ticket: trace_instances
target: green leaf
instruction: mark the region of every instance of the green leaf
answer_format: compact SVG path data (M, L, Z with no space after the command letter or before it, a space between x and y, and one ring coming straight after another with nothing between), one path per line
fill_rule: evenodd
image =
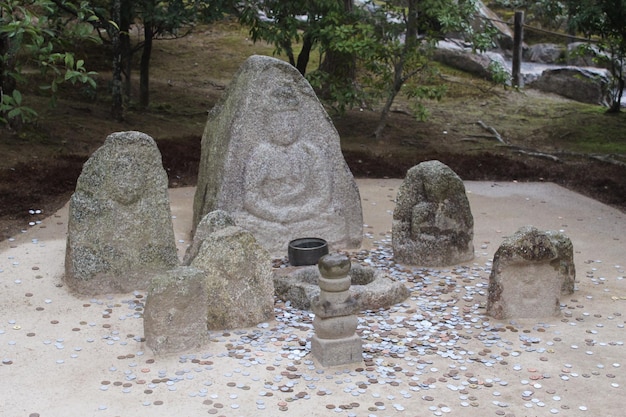
M19 106L21 105L22 99L22 95L19 90L14 90L12 94L13 99L16 105Z
M74 68L74 58L73 54L69 53L65 53L65 55L64 59L66 67Z
M7 115L9 119L13 119L21 115L21 113L22 113L20 108L14 108L7 113Z

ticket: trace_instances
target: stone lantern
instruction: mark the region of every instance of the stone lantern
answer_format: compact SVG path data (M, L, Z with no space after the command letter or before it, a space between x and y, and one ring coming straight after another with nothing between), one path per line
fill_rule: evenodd
M351 279L348 275L351 268L351 262L347 256L339 254L324 255L319 261L318 266L321 275L319 279L320 295L311 301L311 309L315 315L313 322L315 333L311 340L311 350L316 359L324 366L331 366L362 362L362 343L360 338L356 333L358 321L356 314L357 303L350 293Z

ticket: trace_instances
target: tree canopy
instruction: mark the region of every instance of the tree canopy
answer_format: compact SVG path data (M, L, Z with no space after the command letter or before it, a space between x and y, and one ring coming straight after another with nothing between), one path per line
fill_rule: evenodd
M74 53L66 49L67 43L71 38L82 37L95 40L82 25L63 25L54 18L55 4L48 0L1 0L0 5L0 121L16 129L23 123L33 120L38 114L24 100L17 83L25 81L24 70L28 67L36 67L46 80L39 88L51 91L51 99L55 99L59 84L66 82L73 83L85 83L95 88L94 73L87 70L84 60L76 58Z
M149 79L153 39L161 37L179 37L189 33L198 22L212 22L228 14L234 15L249 29L252 40L268 42L308 79L325 102L340 113L353 106L380 106L381 118L374 135L381 137L387 116L397 96L401 93L410 100L414 112L419 118L428 115L423 99L440 99L446 87L430 82L437 71L431 60L431 53L437 41L451 32L463 35L477 49L483 49L491 41L489 31L476 27L476 0L366 0L354 5L352 0L297 0L288 2L273 0L0 0L0 112L4 122L16 126L35 117L36 113L25 102L17 84L24 79L22 72L25 67L37 67L47 78L42 88L49 90L54 98L60 82L85 83L95 88L94 73L87 70L88 64L73 53L73 39L104 42L110 45L112 68L111 92L113 117L120 120L124 118L124 108L130 99L132 59L140 51L139 92L139 108L147 108L149 104ZM624 58L626 51L626 0L541 0L532 6L547 16L567 16L570 29L595 38L613 75L613 101L610 111L619 111L624 82ZM134 24L142 30L142 37L131 40L130 33ZM319 53L319 67L309 68L313 52Z
M417 113L424 116L425 112L419 101L425 98L434 99L442 97L444 88L426 87L426 83L408 83L411 79L418 78L423 82L434 74L430 59L430 53L435 42L451 30L472 36L473 30L470 21L475 9L475 0L404 0L368 1L346 7L346 1L307 0L292 2L268 1L261 2L248 1L242 10L241 22L249 26L253 40L263 40L273 43L276 54L285 53L291 63L307 76L322 98L340 112L352 106L382 99L381 120L375 132L376 137L382 136L387 116L396 97L402 90L414 102ZM307 71L308 56L315 47L322 56L320 67L311 71ZM337 71L337 66L329 65L327 57L341 57L349 71ZM294 44L299 42L302 48L296 63Z

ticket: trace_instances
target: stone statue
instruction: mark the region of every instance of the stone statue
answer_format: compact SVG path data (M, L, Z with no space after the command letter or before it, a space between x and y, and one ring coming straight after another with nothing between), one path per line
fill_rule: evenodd
M253 233L260 244L272 254L285 255L289 240L305 237L317 237L326 240L332 248L359 248L362 238L362 213L359 192L342 155L337 131L306 80L288 63L270 57L252 56L242 65L223 98L210 113L202 141L202 151L197 191L194 200L194 228L204 215L218 209L230 213L237 225Z
M177 265L178 261L167 188L168 184L167 175L162 165L160 153L153 139L144 133L131 131L114 133L107 137L103 146L96 150L85 164L76 185L76 189L70 200L69 219L64 279L69 288L78 293L97 294L146 289L153 273L169 269Z

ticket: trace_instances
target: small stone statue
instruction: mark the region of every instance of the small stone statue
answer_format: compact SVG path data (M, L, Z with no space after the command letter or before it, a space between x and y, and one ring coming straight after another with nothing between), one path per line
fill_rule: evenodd
M534 318L553 317L561 314L560 297L574 293L575 283L575 269L573 245L570 239L561 232L551 231L542 231L532 226L524 226L511 236L505 239L494 255L492 269L489 280L487 314L499 320L510 318Z
M362 358L362 345L360 337L356 333L358 321L356 315L357 303L350 293L351 278L347 275L351 268L351 262L347 256L339 254L329 254L320 259L318 265L321 276L319 280L320 294L312 300L311 307L315 315L313 322L315 333L311 340L311 349L313 354L323 366L332 366L360 362Z

